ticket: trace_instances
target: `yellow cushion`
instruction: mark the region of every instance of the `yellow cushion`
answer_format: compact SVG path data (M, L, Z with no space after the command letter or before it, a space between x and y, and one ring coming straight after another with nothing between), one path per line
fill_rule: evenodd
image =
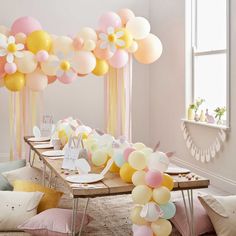
M29 192L36 192L36 191L45 193L41 200L39 204L37 212L39 213L45 210L52 208L56 208L61 197L63 193L50 188L45 187L41 185L33 183L33 182L21 180L17 180L13 183L14 191Z

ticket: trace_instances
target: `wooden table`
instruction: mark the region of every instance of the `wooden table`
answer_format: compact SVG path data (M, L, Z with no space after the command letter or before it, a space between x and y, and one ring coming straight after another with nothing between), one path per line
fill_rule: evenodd
M43 183L45 186L45 178L46 168L49 168L51 174L49 180L49 187L52 174L61 179L62 182L67 186L68 190L73 196L73 200L72 235L74 236L76 231L75 226L76 226L75 222L77 215L78 198L87 198L87 203L84 210L84 215L85 215L87 208L89 198L92 198L102 196L107 196L119 194L130 194L134 188L133 184L128 184L121 180L118 174L111 173L107 173L104 179L98 183L90 184L78 184L78 185L69 183L65 178L68 176L61 168L62 164L62 159L52 160L49 158L42 155L42 153L49 149L37 149L34 147L35 143L28 141L28 137L24 137L25 142L29 145L30 149L29 154L29 161L31 165L33 165L33 161L31 157L31 151L33 151L39 158L43 163ZM194 227L193 196L193 189L207 188L209 185L209 180L205 178L198 176L198 180L193 179L189 180L185 177L177 175L173 175L174 181L174 187L172 191L181 191L184 203L186 214L187 220L190 228L191 236L195 235L194 231ZM101 168L92 167L92 173L101 173ZM188 207L186 201L185 191L186 189L187 195ZM79 235L82 233L82 228L81 226ZM83 225L84 216L80 225ZM74 174L73 172L70 174Z

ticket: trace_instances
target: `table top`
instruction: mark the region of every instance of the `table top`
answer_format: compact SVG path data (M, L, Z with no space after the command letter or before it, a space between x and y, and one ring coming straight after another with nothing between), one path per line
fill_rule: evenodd
M72 171L65 171L61 169L62 163L62 159L53 160L49 158L42 155L43 152L50 149L38 149L34 148L35 143L28 141L28 137L24 137L25 142L30 146L31 150L33 150L46 165L57 177L61 179L68 188L71 193L74 197L93 197L110 195L121 194L126 194L131 193L134 186L133 184L125 183L120 177L118 173L111 173L109 172L106 174L104 179L96 183L90 184L73 184L64 179L69 175L76 174ZM207 179L198 175L198 179L193 178L189 179L183 175L171 175L174 179L174 187L172 191L206 188L208 187L210 183L209 179ZM92 173L100 173L102 169L97 167L92 166ZM190 175L195 175L194 173L190 173Z

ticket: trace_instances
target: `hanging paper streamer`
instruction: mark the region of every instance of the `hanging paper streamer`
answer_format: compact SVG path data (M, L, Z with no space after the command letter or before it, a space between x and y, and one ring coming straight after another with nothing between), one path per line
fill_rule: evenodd
M132 59L129 55L129 61L125 67L120 69L117 69L110 67L106 77L105 86L105 93L106 125L107 123L106 131L116 137L121 136L125 136L131 142L131 108L132 86Z

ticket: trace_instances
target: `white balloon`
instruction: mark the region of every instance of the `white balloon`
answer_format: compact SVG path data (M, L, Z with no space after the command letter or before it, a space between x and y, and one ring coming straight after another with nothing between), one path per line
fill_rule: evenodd
M150 222L154 222L159 219L159 218L163 216L163 212L158 205L154 202L150 202L145 205L144 206L141 211L140 214L140 216L146 220L146 221Z
M81 38L85 41L88 40L97 41L97 35L95 30L89 27L84 27L79 31L80 32L76 35Z
M149 170L157 170L161 172L163 172L167 170L170 162L169 159L165 153L161 152L156 152L152 153L149 157L148 162L148 166Z

